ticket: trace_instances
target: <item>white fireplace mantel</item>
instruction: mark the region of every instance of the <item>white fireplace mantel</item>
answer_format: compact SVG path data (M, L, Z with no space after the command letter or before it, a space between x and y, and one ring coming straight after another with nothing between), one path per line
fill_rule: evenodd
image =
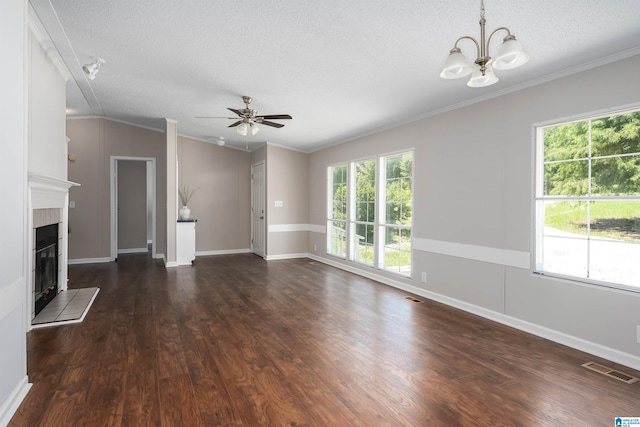
M28 183L30 191L31 209L37 209L58 208L63 209L66 205L68 192L71 187L80 185L81 184L54 177L30 173L28 175Z
M61 243L59 247L60 252L59 259L59 272L58 281L59 291L67 290L68 246L68 211L69 189L80 184L55 177L28 172L28 228L29 232L27 249L27 266L29 273L26 277L32 277L33 262L32 255L34 241L33 220L33 211L40 209L60 209L61 230L60 235ZM27 307L32 307L34 303L31 291L31 286L27 286ZM31 310L24 310L27 314L26 323L27 331L31 330Z

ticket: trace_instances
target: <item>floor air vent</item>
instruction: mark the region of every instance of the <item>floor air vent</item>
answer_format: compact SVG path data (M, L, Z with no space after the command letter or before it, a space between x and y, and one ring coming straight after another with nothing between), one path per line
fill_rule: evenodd
M588 362L581 365L586 368L618 380L626 383L631 384L638 381L638 378L631 376L602 365L592 362Z
M403 298L409 301L417 303L421 303L422 301L411 296L407 296Z

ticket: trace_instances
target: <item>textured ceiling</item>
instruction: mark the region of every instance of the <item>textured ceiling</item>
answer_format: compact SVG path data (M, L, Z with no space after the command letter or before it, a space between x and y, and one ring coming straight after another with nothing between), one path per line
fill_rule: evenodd
M438 74L455 40L464 34L479 38L479 0L280 0L276 1L256 0L102 0L29 0L35 12L73 77L67 85L68 116L101 116L163 130L165 118L177 120L179 134L210 141L215 136L224 136L230 146L253 149L266 141L307 152L424 117L435 112L544 79L609 57L640 54L640 8L637 0L485 0L487 31L506 25L517 36L532 59L521 68L496 72L501 81L487 88L467 88L465 80L441 80ZM230 116L226 107L243 108L242 94L254 97L252 105L261 114L291 114L294 120L280 121L286 126L278 130L264 126L256 136L242 137L226 126L233 122L223 119L196 119L195 116ZM96 55L106 60L95 80L88 80L80 68ZM474 44L465 41L460 45L471 62L475 56Z

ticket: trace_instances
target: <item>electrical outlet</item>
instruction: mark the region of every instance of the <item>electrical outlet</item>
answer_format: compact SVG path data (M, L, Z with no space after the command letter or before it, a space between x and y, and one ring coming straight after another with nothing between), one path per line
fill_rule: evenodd
M317 244L313 244L315 245L313 247L315 252L317 252Z
M640 344L640 325L638 325L637 328L637 343Z
M424 283L428 282L427 281L427 274L426 272L422 272L421 275L421 281Z

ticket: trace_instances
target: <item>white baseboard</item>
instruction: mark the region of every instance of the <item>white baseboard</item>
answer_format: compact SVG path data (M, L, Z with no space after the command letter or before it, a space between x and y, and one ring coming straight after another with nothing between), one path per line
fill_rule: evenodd
M28 382L28 376L25 376L16 386L8 398L0 407L0 427L6 427L22 402L26 396L32 384Z
M161 253L155 255L151 258L156 259L163 259L165 258L165 254Z
M293 259L300 258L304 258L309 257L309 254L305 253L300 253L296 254L291 254L273 255L269 255L264 258L264 259L268 261L277 260Z
M78 264L102 263L104 263L112 262L114 260L109 257L105 257L101 258L91 258L73 259L69 259L68 262L69 265Z
M148 253L148 248L146 247L142 248L134 248L122 249L118 249L117 252L119 254L124 254L143 253Z
M640 371L640 357L626 353L558 331L500 313L475 305L439 294L383 276L311 254L306 254L309 258L332 266L379 282L456 308L479 316L549 340L620 364Z
M223 255L234 254L242 254L249 253L252 251L248 248L244 248L246 249L240 249L222 250L200 251L196 251L195 253L196 257L201 256Z

